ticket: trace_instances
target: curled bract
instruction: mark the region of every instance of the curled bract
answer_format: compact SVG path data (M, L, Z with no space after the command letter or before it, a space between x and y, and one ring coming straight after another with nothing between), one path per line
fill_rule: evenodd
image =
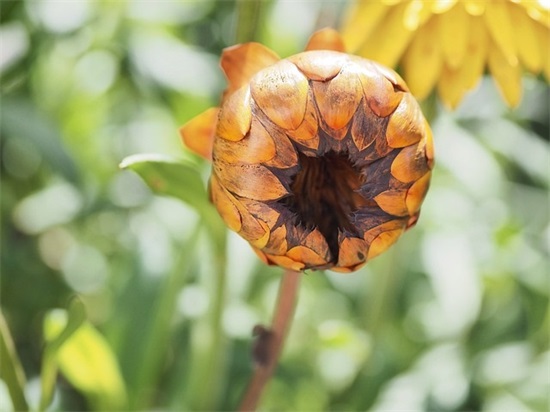
M263 261L293 270L328 269L345 272L355 270L390 247L404 231L416 223L422 201L428 188L433 164L433 147L431 131L417 103L398 74L374 62L343 53L343 45L336 31L325 29L313 35L305 52L280 60L272 51L257 43L250 43L225 49L220 63L229 81L220 109L212 109L194 118L181 128L181 136L189 148L213 162L213 170L210 185L211 199L228 226L249 242Z

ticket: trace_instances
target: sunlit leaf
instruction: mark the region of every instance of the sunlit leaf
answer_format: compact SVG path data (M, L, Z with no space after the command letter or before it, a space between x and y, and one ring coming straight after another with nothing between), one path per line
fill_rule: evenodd
M126 389L115 356L106 340L91 324L84 320L83 304L75 300L68 313L61 310L55 310L49 313L45 320L44 327L45 338L49 342L47 350L53 347L57 350L50 350L48 354L52 357L51 362L57 365L67 380L85 395L94 409L105 410L122 410L126 403Z
M42 362L41 389L40 410L45 410L52 400L58 364L56 358L58 352L62 346L82 324L85 319L85 311L83 303L78 299L73 299L69 306L68 312L61 310L51 312L46 321L55 319L56 314L59 322L55 333L46 334L49 338L43 356Z

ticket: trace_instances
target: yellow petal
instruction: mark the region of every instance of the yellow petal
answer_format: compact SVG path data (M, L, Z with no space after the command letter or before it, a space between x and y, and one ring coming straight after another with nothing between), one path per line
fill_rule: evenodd
M487 27L493 41L493 46L497 47L509 65L517 65L517 58L514 37L514 25L512 20L509 15L509 11L505 3L500 1L488 1L486 5L487 8L483 16L485 19Z
M491 74L496 83L497 87L509 106L514 107L518 105L521 99L522 92L521 71L519 64L512 65L497 47L490 47L489 49L488 64Z
M420 28L406 52L403 59L403 64L404 74L412 93L420 100L426 98L433 88L439 77L442 68L443 58L439 43L435 39L440 36L438 20L441 16L433 16L424 26Z
M432 12L436 14L445 13L449 11L455 4L458 0L433 0L430 2L432 6Z
M429 170L425 152L426 141L403 148L393 161L391 167L391 174L397 179L402 182L407 183L417 180L425 174Z
M408 4L405 10L403 23L407 29L415 31L425 23L432 16L432 11L429 6L429 2L422 0L411 0Z
M340 244L338 260L337 264L337 268L351 268L365 262L367 256L368 250L368 246L364 239L352 237L345 237Z
M276 200L289 194L288 190L284 187L280 181L266 166L250 164L231 164L215 159L213 164L213 168L223 186L229 191L242 197L263 201L270 200Z
M388 6L379 1L355 1L352 6L347 8L347 13L344 18L341 31L343 40L349 51L353 52L357 51L364 41L372 35L373 30L377 27L384 17L389 9Z
M448 107L452 109L456 108L462 99L467 90L463 80L461 80L461 68L453 69L445 65L443 68L438 85L438 92L443 103Z
M310 38L306 46L305 50L331 50L341 52L346 52L345 47L342 38L339 33L335 30L331 28L326 28L315 32Z
M301 124L304 117L306 107L308 90L308 83L307 79L298 69L294 64L287 60L283 60L269 68L260 72L252 79L251 86L251 93L254 100L258 106L274 123L283 128L292 130L297 128Z
M212 160L212 151L217 121L219 112L219 108L210 108L193 118L181 127L179 131L181 138L184 143L190 150L208 160Z
M470 18L463 7L462 3L457 3L452 9L440 16L439 28L442 50L445 60L449 67L456 68L463 63L466 53L469 35L469 24ZM434 41L436 37L431 40Z
M304 263L306 268L310 268L318 266L323 266L327 264L327 261L317 254L316 252L309 248L304 246L297 246L292 248L288 251L286 256L294 261Z
M466 64L461 65L460 70L460 82L466 90L472 88L477 84L483 73L487 56L489 40L489 34L483 23L483 19L479 17L470 19L470 27L469 25L470 34L468 38L467 53L468 58Z
M248 87L243 87L232 94L226 99L220 111L216 131L216 135L225 139L233 141L239 141L248 133L251 123L252 115L250 105L250 92Z
M404 216L408 214L407 206L405 202L405 198L407 194L407 191L399 191L390 189L381 193L374 197L374 200L383 211L394 216Z
M236 142L223 139L215 139L214 146L214 156L217 158L229 163L263 163L268 161L275 157L276 153L276 147L272 138L256 117L252 119L250 131L244 138Z
M409 215L413 215L419 211L422 202L428 190L431 176L431 172L428 172L414 183L409 189L406 194L406 204L407 210Z
M228 80L228 85L227 94L231 94L234 91L247 84L254 75L261 70L274 64L281 59L276 53L259 43L252 42L229 47L224 49L221 57L220 64Z
M485 11L485 7L486 3L485 1L475 0L464 0L464 6L467 13L473 16L481 16Z
M538 38L539 50L542 62L542 69L545 76L548 82L550 82L550 30L546 27L540 24L534 26L536 34Z
M376 61L388 66L393 67L396 65L411 39L414 32L404 25L405 12L408 4L404 3L391 8L384 20L379 22L375 29L360 49L359 48L358 54Z
M230 229L236 232L239 232L241 228L241 217L239 212L233 201L234 197L221 185L215 173L212 173L210 180L210 194L212 201L222 218Z
M295 64L310 80L321 81L326 81L335 77L340 71L344 65L349 60L347 55L341 53L329 51L310 51L297 54L288 58L288 60Z
M510 14L514 16L515 34L516 47L518 52L518 56L522 64L532 73L539 73L542 68L542 62L536 29L537 22L530 18L520 6L511 3L507 6L510 8ZM548 41L545 47L550 47L550 43Z
M312 89L321 115L328 126L333 129L337 130L342 128L348 124L356 110L362 98L362 89L361 84L354 72L353 66L348 65L343 67L340 73L330 81L324 82L312 81Z
M425 121L418 104L412 95L408 93L404 93L400 104L391 116L387 126L386 137L389 147L397 148L409 146L420 141L425 132Z

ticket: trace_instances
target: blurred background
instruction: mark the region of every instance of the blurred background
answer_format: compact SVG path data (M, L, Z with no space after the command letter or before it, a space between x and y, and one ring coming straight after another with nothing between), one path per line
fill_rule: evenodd
M238 4L233 1L2 1L0 21L1 51L1 308L4 317L0 411L39 407L49 387L53 400L48 410L234 410L251 374L251 329L256 323L269 323L282 270L262 265L245 242L231 232L220 248L213 245L193 207L175 198L154 194L135 172L118 168L128 155L151 153L187 159L206 183L210 167L181 146L177 127L205 109L216 104L226 83L217 62L222 49L236 42ZM312 272L303 278L297 311L280 364L261 402L262 410L331 410L546 411L550 392L549 314L550 248L549 189L550 185L549 88L541 76L523 75L523 97L517 109L508 108L488 75L453 111L446 109L433 94L423 103L435 133L436 167L419 223L390 250L354 274ZM313 31L327 24L336 25L349 3L272 1L263 2L257 39L284 57L301 51ZM46 354L68 319L77 318L80 301L85 309L85 320L64 346ZM22 367L16 379L5 370L15 351ZM25 401L13 399L18 387L22 388ZM53 366L54 378L43 376ZM80 299L67 310L73 295Z

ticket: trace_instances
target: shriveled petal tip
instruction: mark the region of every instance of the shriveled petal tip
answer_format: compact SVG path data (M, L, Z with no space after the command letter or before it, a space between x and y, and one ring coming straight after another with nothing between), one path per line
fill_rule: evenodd
M220 112L216 130L216 134L220 137L232 141L238 141L244 138L250 128L252 117L250 102L250 91L248 87L243 87L230 95L224 103Z
M315 32L310 38L306 46L305 50L330 50L342 52L345 52L346 50L343 39L337 31L331 28L325 28Z
M333 129L337 130L342 128L349 123L357 108L362 98L362 88L358 78L354 74L352 69L348 69L350 66L344 66L339 75L327 82L312 82L313 90L321 115L328 126Z
M218 116L219 108L210 108L190 120L184 125L179 130L180 135L183 142L190 150L206 159L210 161L212 160L212 154L213 144Z
M364 239L352 237L345 237L340 244L337 267L330 270L345 271L346 268L352 268L365 262L367 257L368 245Z
M252 42L229 47L223 50L220 62L221 67L224 72L229 83L227 93L229 94L248 83L253 76L261 70L277 62L281 59L275 52L259 43Z
M308 51L289 57L288 60L295 64L310 80L321 81L326 81L335 77L340 71L345 63L349 60L346 54L325 50L317 51Z
M403 97L399 105L391 117L387 127L386 137L389 146L394 148L405 147L420 141L424 134L425 122L419 107L412 95L407 93Z

